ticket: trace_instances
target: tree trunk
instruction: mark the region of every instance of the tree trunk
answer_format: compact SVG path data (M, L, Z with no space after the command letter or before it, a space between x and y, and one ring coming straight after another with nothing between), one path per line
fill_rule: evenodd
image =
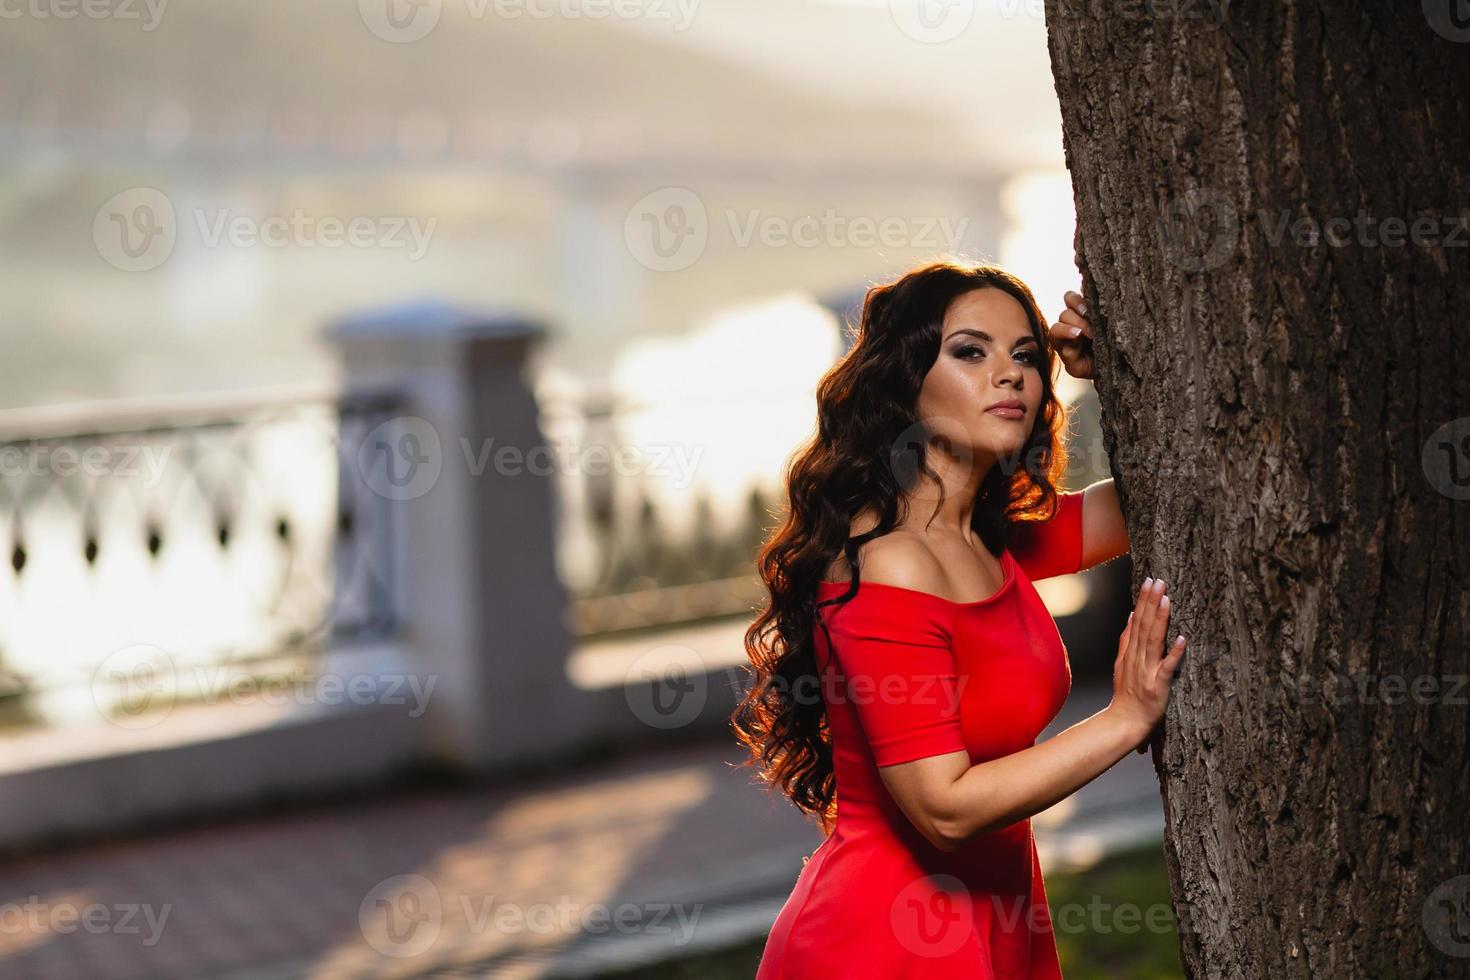
M1329 0L1223 5L1217 0L1104 4L1047 0L1049 43L1079 221L1075 251L1094 328L1104 439L1127 516L1136 576L1163 577L1174 600L1173 626L1191 636L1155 755L1167 823L1166 851L1189 977L1409 978L1470 975L1470 708L1470 382L1470 22L1458 0L1350 3Z

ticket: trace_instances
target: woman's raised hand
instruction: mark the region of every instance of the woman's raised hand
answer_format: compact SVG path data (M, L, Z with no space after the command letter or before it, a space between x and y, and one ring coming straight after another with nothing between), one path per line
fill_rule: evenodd
M1060 315L1059 320L1048 329L1048 339L1061 358L1067 372L1078 379L1090 379L1094 377L1093 334L1087 317L1087 308L1082 296L1077 292L1068 290L1064 295L1065 309Z
M1183 655L1187 640L1182 634L1177 636L1166 656L1164 644L1170 612L1170 601L1163 581L1149 578L1143 584L1134 609L1121 636L1113 676L1113 698L1107 710L1137 726L1141 741L1146 741L1164 714L1168 700L1171 681Z

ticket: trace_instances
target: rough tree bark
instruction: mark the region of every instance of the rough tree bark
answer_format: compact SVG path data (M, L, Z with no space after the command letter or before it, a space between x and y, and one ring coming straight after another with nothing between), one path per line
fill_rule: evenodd
M1094 326L1105 443L1125 506L1137 579L1148 573L1170 582L1175 625L1192 637L1155 752L1167 822L1166 848L1186 970L1191 977L1394 978L1470 975L1470 775L1465 676L1470 673L1470 364L1470 18L1458 0L1252 3L1047 0L1049 42L1079 220L1075 252Z

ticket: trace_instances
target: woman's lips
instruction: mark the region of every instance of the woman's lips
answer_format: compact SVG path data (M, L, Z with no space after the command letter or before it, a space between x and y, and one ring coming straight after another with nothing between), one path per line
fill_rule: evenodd
M1003 418L1017 420L1023 419L1025 415L1025 410L1020 408L1015 408L998 406L985 410L989 413Z

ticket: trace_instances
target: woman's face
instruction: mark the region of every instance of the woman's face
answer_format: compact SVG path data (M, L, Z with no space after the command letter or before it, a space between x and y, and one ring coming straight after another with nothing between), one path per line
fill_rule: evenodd
M934 433L948 437L957 453L967 450L979 462L1016 455L1028 440L1040 412L1043 389L1041 372L1046 364L1045 353L1036 341L1021 303L1001 288L981 287L962 294L951 302L944 318L939 356L923 381L917 405L920 419Z

